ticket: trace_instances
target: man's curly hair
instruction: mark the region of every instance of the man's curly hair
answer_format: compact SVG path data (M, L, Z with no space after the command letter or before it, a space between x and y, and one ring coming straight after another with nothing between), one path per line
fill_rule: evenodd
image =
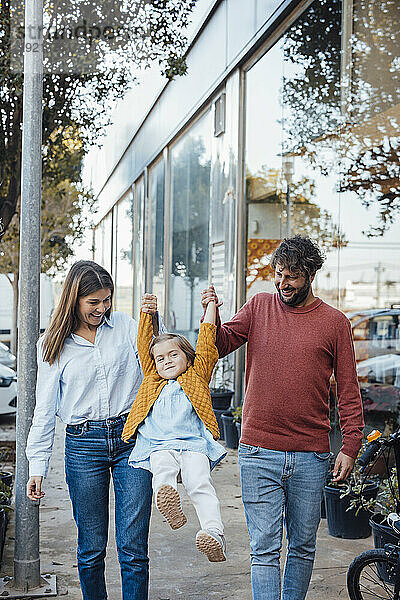
M317 245L310 238L301 236L297 234L293 237L284 239L279 246L273 253L270 264L274 270L278 264L295 274L299 274L311 276L315 274L322 266L325 260L325 257Z

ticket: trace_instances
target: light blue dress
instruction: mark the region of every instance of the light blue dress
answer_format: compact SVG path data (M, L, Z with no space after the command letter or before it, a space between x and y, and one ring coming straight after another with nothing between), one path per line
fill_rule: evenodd
M212 435L196 413L190 401L177 381L171 379L162 389L150 412L138 429L136 443L129 458L129 463L132 467L150 470L150 462L149 458L151 453L160 450L192 451L206 454L210 461L210 469L214 468L226 454L224 447L213 439Z

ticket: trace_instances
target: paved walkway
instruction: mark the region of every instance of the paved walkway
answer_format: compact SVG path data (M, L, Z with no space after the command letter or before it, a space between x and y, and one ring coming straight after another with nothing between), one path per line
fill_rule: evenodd
M153 510L150 539L150 569L151 575L150 600L211 600L215 599L238 600L251 600L248 538L241 499L236 451L229 450L228 456L214 471L214 482L221 502L229 553L227 563L211 564L195 549L194 539L199 526L193 508L182 490L183 503L188 522L186 526L175 532L170 529L157 510ZM49 476L45 483L46 496L41 505L41 572L57 573L59 593L73 600L81 599L76 568L75 543L76 533L63 474L63 429L59 425ZM348 597L345 587L345 578L347 567L355 555L372 546L372 539L355 541L335 539L327 534L326 521L322 521L319 531L317 557L307 600L336 600ZM109 600L121 599L119 572L111 522L110 527L110 545L107 558L107 576ZM12 574L13 528L11 522L3 556L2 575Z

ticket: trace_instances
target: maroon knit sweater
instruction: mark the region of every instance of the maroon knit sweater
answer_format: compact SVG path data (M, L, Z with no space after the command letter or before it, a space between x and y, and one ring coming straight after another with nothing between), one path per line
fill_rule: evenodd
M357 377L350 323L343 313L317 298L306 307L291 307L284 304L278 294L260 293L250 299L229 322L222 325L218 319L216 344L221 358L248 341L246 361L246 388L242 424L242 443L283 451L313 451L322 453L329 451L329 383L333 372L337 383L338 408L343 439L342 453L355 458L361 445L363 423L361 398Z

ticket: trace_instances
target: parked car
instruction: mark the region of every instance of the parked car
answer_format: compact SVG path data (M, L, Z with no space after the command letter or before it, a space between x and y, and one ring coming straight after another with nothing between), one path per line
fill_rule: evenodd
M10 368L15 369L16 363L16 357L12 354L7 345L6 345L1 342L0 343L0 364L2 364Z
M354 315L351 319L357 364L357 370L363 403L366 435L374 428L382 430L386 427L390 432L400 427L400 308L391 308L365 312Z
M400 308L391 309L377 309L374 311L367 311L349 316L351 322L357 362L371 358L380 355L385 355L391 353L400 354Z
M373 309L356 311L346 314L351 323L357 364L357 371L363 404L365 427L364 434L368 435L372 429L384 430L388 433L400 428L400 308L390 308L386 309ZM341 445L341 440L338 413L332 398L336 395L336 385L332 381L331 422L332 429L331 438L333 451L337 451Z
M400 354L382 354L359 362L357 366L357 372L360 382L375 383L388 384L400 388Z
M16 412L17 396L17 381L16 372L10 368L0 364L0 415L13 414Z

